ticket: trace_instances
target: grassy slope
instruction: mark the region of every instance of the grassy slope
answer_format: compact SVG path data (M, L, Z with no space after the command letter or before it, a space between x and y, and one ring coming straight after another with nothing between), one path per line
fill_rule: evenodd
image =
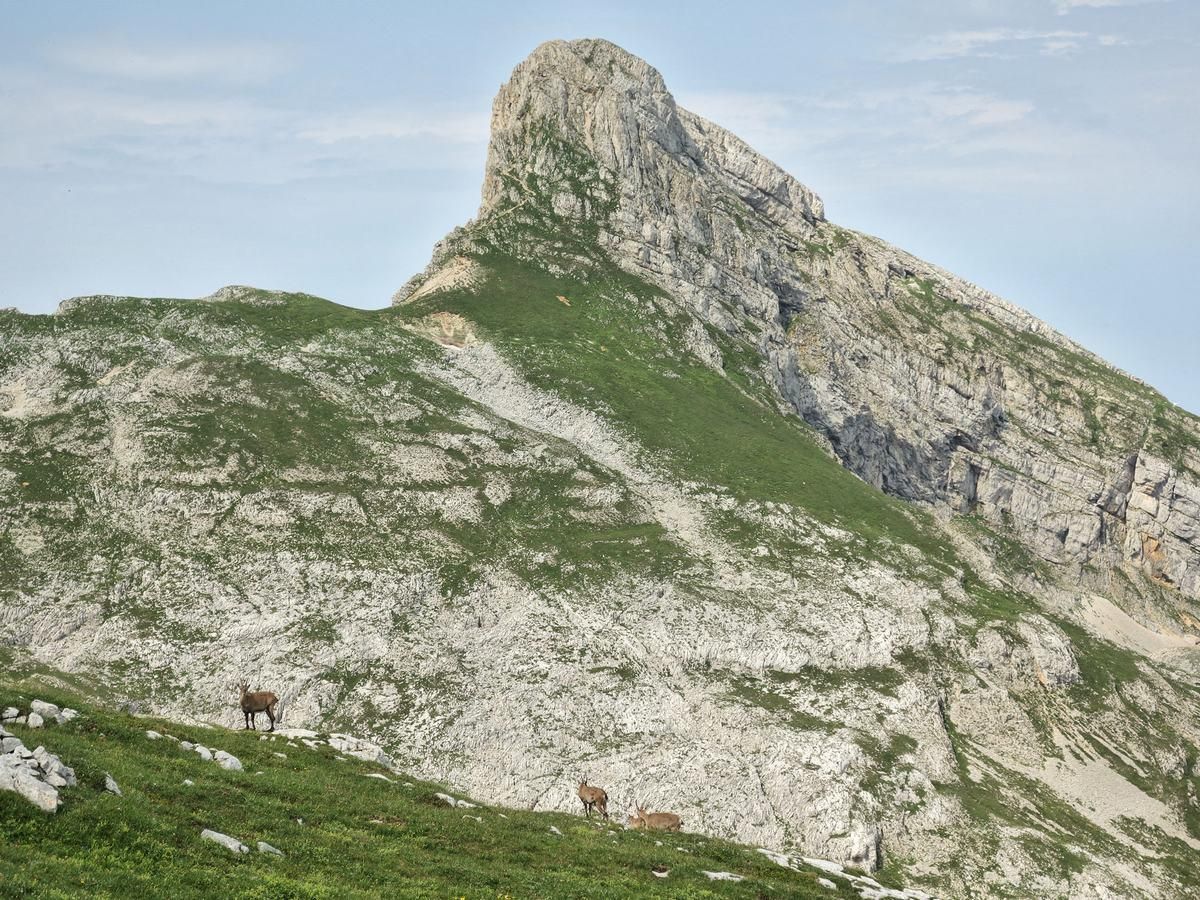
M113 712L70 691L53 688L35 678L13 679L12 670L0 684L0 705L26 705L34 696L81 710L81 719L40 731L12 728L31 748L40 742L76 769L80 785L63 791L64 805L49 817L14 794L0 792L0 896L189 897L233 896L270 898L403 896L408 897L855 897L844 884L835 892L815 884L816 872L784 870L749 848L688 834L666 837L661 848L654 837L613 827L603 828L572 815L489 809L447 809L432 799L439 786L417 782L411 787L364 777L380 767L356 760L338 761L330 748L310 749L239 732L190 726ZM147 740L147 728L234 753L246 772L228 772L167 740ZM282 859L256 853L241 857L198 837L203 827L231 834L251 847L262 839L286 852ZM701 871L732 871L747 877L743 883L712 882ZM124 793L120 798L102 791L105 772L111 773ZM665 881L650 874L657 864L672 869Z

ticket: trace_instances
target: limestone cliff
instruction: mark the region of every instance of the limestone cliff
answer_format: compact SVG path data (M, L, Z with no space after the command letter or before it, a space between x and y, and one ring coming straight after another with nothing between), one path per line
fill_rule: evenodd
M533 203L534 180L557 216L596 224L598 244L624 269L650 279L705 323L754 341L783 401L823 434L843 464L872 484L897 496L975 515L1014 536L1065 576L1101 590L1112 590L1113 568L1147 577L1175 594L1138 605L1140 616L1182 632L1200 635L1200 422L1017 307L877 239L828 224L820 197L736 137L676 105L658 71L605 40L545 43L517 67L495 100L480 218L483 223ZM595 165L580 181L579 155Z
M237 723L233 683L243 676L280 694L286 724L353 731L381 744L400 766L502 805L573 810L576 776L606 787L614 811L638 801L681 812L688 828L873 869L886 868L945 896L1186 897L1200 887L1200 692L1196 621L1196 421L1021 311L877 240L829 224L819 197L725 131L677 107L655 70L605 41L547 43L520 65L497 97L480 216L448 236L387 310L354 311L311 296L230 287L199 301L78 298L48 317L0 311L0 642L41 664L93 675L159 712Z

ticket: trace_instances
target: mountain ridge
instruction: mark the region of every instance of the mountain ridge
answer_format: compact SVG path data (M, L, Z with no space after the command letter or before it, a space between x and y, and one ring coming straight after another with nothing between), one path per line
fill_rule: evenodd
M384 311L353 311L307 295L232 289L205 303L125 300L70 306L53 318L0 314L0 638L44 661L104 679L159 712L228 719L227 680L247 670L285 699L289 722L368 735L411 771L501 805L565 809L576 803L561 775L576 770L682 814L691 828L893 873L948 896L1188 896L1200 834L1200 706L1191 503L1194 423L1083 353L980 313L987 294L883 243L825 222L817 196L678 109L648 65L596 44L548 44L501 92L481 215L440 242L430 263ZM740 177L734 184L700 164L712 153Z

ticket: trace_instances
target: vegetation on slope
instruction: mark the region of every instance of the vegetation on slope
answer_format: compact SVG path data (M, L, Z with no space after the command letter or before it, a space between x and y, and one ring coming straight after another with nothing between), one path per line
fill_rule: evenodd
M30 748L41 743L77 770L79 786L62 791L63 806L49 816L13 793L0 793L0 897L244 897L248 898L459 897L482 898L569 897L857 897L840 878L836 891L817 885L818 871L784 869L750 848L691 834L652 835L570 815L481 808L447 808L433 796L445 788L408 779L354 758L341 759L327 744L312 748L281 738L261 741L260 734L185 725L116 712L39 678L15 678L8 658L0 685L0 706L25 706L34 697L81 710L79 720L38 730L11 728ZM148 740L146 729L228 751L242 761L244 772L225 770L166 739ZM234 836L251 848L262 840L285 852L282 858L255 852L241 857L199 835L206 828ZM739 882L709 880L704 871L737 873L746 879ZM103 790L106 772L121 786L121 797ZM670 869L666 879L653 875L655 867ZM385 774L392 782L365 776Z

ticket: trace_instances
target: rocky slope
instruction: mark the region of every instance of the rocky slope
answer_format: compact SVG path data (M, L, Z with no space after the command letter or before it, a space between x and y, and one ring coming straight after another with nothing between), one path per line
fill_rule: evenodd
M243 674L281 694L287 722L369 734L405 768L503 805L570 809L573 775L606 785L618 809L638 800L679 810L690 828L871 868L905 869L907 879L953 896L1187 896L1200 852L1196 420L1014 307L878 241L828 224L820 198L729 134L676 106L657 71L607 42L579 41L542 45L497 96L480 216L439 243L429 268L404 286L391 310L355 312L315 298L231 287L199 302L83 297L47 318L0 312L0 640L73 671L98 674L160 711L236 722L233 685Z

